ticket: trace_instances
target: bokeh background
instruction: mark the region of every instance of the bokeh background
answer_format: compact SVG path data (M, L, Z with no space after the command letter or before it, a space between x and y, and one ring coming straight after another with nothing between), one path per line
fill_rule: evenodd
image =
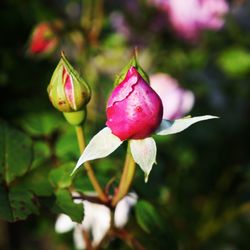
M158 147L157 165L153 169L148 183L144 184L142 171L137 168L135 179L132 188L140 198L153 206L143 214L138 216L138 209L133 209L127 228L146 249L215 250L250 250L250 177L249 142L250 90L249 85L250 73L250 1L238 0L228 1L229 10L225 17L225 25L219 30L203 30L197 42L192 42L177 35L170 25L165 12L149 1L135 0L84 1L76 0L2 0L0 4L0 28L1 32L0 63L0 114L2 126L2 139L4 134L3 126L8 126L25 134L31 140L34 163L26 174L10 183L11 188L17 185L28 186L36 198L37 206L24 221L7 222L1 212L0 229L0 249L23 250L63 250L74 249L71 232L64 234L57 234L53 228L57 214L50 209L54 201L53 188L48 176L51 169L67 164L73 167L79 155L74 129L65 122L61 113L53 108L48 98L46 89L62 49L71 62L90 84L93 91L92 99L88 107L88 116L86 124L87 139L89 140L105 124L105 106L108 95L112 89L115 77L132 56L134 47L138 47L140 64L149 75L159 72L166 73L177 79L181 86L192 91L195 96L195 104L190 114L194 116L209 114L218 115L220 119L200 123L179 134L161 138L155 137ZM32 31L39 22L52 22L56 20L61 24L57 34L58 42L55 49L48 53L33 53L29 51ZM106 159L95 162L95 169L98 177L104 185L114 176L119 180L126 147L122 147ZM74 181L75 185L83 190L87 190L91 188L86 176L78 174ZM131 249L124 243L118 239L113 239L105 249ZM21 156L13 148L11 157L16 164ZM0 202L6 199L6 189L0 188ZM0 151L4 150L1 143Z

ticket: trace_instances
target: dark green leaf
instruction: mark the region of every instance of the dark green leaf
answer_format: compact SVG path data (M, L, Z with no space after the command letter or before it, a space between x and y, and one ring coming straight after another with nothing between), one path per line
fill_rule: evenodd
M29 169L31 165L32 161L32 141L27 135L20 131L7 125L8 124L0 120L0 178L6 181L7 185L8 184L13 181L16 177L24 175Z
M57 129L65 124L64 121L63 116L58 113L54 112L52 113L46 112L48 113L42 113L38 114L36 113L27 115L27 116L23 118L21 122L24 129L28 132L33 135L47 135L51 133Z
M57 141L56 146L56 154L60 159L65 161L66 160L78 159L79 155L79 151L76 134L73 126L68 126L66 131L61 135Z
M48 177L51 167L48 163L44 163L44 164L25 175L19 182L20 182L20 184L28 190L33 191L31 192L38 196L49 196L53 194L53 189Z
M74 221L80 223L82 222L84 214L83 205L84 204L77 204L73 202L71 195L68 190L63 189L59 189L56 193L56 204L58 212L64 213L71 217L72 221Z
M76 191L79 192L87 191L94 192L93 186L92 185L87 175L83 171L79 171L79 173L78 174L74 176L73 181L73 185ZM102 184L103 184L101 179L100 179L98 175L97 174L98 181ZM108 182L103 182L106 183Z
M36 168L42 165L50 156L50 150L48 144L47 144L43 142L39 141L35 143L33 148L34 148L34 158L32 163L31 170Z
M57 168L50 171L49 177L50 181L54 187L61 188L66 188L70 186L72 182L72 178L71 173L75 165L75 163L67 163Z
M36 200L34 195L28 190L22 187L15 187L8 189L4 184L0 184L0 218L6 220L10 222L13 222L26 219L29 215L34 213L38 215L38 204Z
M143 200L141 200L136 204L135 211L136 219L141 228L148 233L150 233L152 228L159 227L160 225L160 219L158 214L154 207L148 202Z

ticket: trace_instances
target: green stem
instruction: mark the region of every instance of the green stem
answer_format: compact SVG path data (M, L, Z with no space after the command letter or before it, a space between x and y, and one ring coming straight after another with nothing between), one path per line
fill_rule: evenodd
M85 139L82 126L75 126L77 136L78 144L79 144L80 154L82 153L85 147Z
M131 153L130 149L130 145L128 144L127 152L125 161L123 171L119 185L118 190L112 201L112 205L114 206L128 193L130 186L131 186L135 171L135 165L136 165Z
M99 183L89 162L85 162L84 165L85 168L87 172L89 178L98 196L103 202L107 202L108 200L108 198L102 189ZM80 152L81 154L84 150L86 145L85 143L85 139L84 132L82 126L75 126Z

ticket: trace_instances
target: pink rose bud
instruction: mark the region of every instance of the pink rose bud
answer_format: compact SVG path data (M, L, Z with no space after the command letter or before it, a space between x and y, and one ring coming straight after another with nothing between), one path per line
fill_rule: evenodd
M151 86L161 98L163 105L163 119L174 120L182 117L192 109L194 102L194 96L192 92L183 88L179 86L178 82L173 78L166 74L162 73L158 73L150 76L150 84Z
M28 51L30 54L37 55L41 55L48 54L54 51L56 48L58 44L59 40L57 34L57 33L62 27L62 23L58 21L56 21L52 23L46 22L39 23L34 29L31 35Z
M84 80L70 64L64 55L62 53L62 57L53 73L50 83L48 86L48 92L50 100L55 108L56 108L60 111L65 112L73 112L81 110L85 108L90 99L91 95L91 91L89 85Z
M224 0L170 0L166 1L160 0L150 0L150 2L156 6L161 10L167 14L170 23L172 27L177 33L181 37L186 39L192 42L196 42L199 38L202 31L207 29L216 30L220 29L223 26L224 22L223 16L228 12L229 8L227 2Z
M162 120L163 108L161 100L157 94L142 77L138 72L135 67L131 66L129 69L124 79L113 91L108 101L106 110L107 118L106 125L111 129L112 133L122 140L131 139L142 139L151 135L159 126Z

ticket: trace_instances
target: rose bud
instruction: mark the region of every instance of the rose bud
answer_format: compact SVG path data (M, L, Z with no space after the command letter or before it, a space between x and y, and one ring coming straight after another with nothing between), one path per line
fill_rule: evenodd
M163 108L161 100L157 93L154 91L138 72L135 67L131 66L129 69L124 79L113 91L108 101L106 112L107 116L107 120L106 125L111 129L112 133L122 140L131 139L143 139L151 135L159 126L162 120Z
M49 95L50 100L55 108L56 108L60 111L65 112L73 112L78 111L84 109L87 103L89 102L91 94L90 88L87 83L83 80L70 64L62 53L62 57L57 66L53 74L49 85L47 90Z
M219 117L209 115L193 117L186 117L174 120L162 119L163 113L163 105L161 100L157 93L153 90L147 82L138 71L134 65L131 65L124 75L120 74L118 79L122 80L114 89L108 101L106 110L107 118L106 127L99 131L90 141L84 150L71 174L73 174L85 162L106 157L116 150L126 139L128 139L130 151L134 161L138 164L143 171L145 176L145 182L147 182L149 174L152 169L153 165L156 161L157 149L156 144L152 136L154 134L162 136L178 133L186 129L192 125L198 122L210 119L218 118ZM171 99L166 107L171 104Z
M192 109L194 102L195 97L192 92L181 87L177 81L177 80L166 74L162 73L158 73L150 76L150 84L151 86L161 98L163 105L163 118L169 120L174 120L182 117Z
M45 55L49 54L55 50L56 49L59 42L58 35L57 36L58 31L62 28L62 23L59 21L48 23L50 22L42 22L37 25L32 32L29 44L28 53L32 55Z

